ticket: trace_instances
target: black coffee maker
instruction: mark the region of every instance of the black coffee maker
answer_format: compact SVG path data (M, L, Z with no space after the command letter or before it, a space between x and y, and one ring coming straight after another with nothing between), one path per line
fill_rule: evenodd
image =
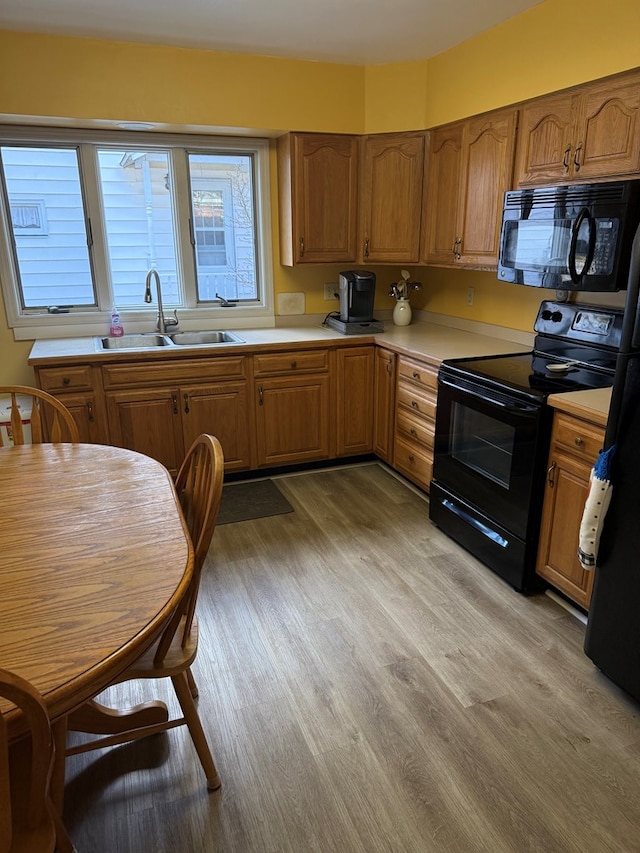
M339 276L340 320L344 323L358 323L369 322L373 320L376 275L372 272L351 270L341 272Z

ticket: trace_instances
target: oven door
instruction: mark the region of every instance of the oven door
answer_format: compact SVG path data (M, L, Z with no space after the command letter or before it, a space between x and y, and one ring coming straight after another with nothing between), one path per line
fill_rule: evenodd
M434 480L504 528L524 540L528 537L538 521L549 437L547 409L543 402L522 400L472 380L446 376L446 367L439 374L434 461Z

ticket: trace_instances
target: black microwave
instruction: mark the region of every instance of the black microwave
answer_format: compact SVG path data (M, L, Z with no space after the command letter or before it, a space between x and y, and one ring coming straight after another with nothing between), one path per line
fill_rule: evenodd
M626 289L633 239L640 223L640 179L616 182L522 189L505 193L499 252L498 279L506 282L568 291L616 291Z

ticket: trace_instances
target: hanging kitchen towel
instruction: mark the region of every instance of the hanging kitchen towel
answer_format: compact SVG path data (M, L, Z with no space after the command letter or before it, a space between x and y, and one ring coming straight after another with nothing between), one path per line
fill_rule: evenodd
M591 472L589 490L583 513L580 529L579 538L578 558L580 563L585 570L591 570L595 568L603 523L611 500L612 488L610 478L611 461L615 450L615 444L605 451L601 451Z

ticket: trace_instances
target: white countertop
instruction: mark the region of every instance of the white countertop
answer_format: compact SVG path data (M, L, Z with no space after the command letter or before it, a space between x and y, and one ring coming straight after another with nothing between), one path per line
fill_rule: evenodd
M54 359L78 363L113 361L130 361L144 353L145 360L156 359L214 356L245 351L249 353L266 347L283 350L293 344L306 344L315 348L326 344L348 346L374 342L402 354L428 360L437 365L445 359L529 351L531 346L523 342L523 332L513 332L514 340L509 339L509 329L500 329L498 335L473 332L431 322L415 322L408 326L395 326L391 323L385 323L385 331L379 334L345 335L322 324L258 329L235 330L245 343L195 347L164 347L148 350L97 350L94 337L41 340L34 342L28 362L34 366ZM553 394L549 398L549 404L559 410L605 425L611 396L611 388Z

